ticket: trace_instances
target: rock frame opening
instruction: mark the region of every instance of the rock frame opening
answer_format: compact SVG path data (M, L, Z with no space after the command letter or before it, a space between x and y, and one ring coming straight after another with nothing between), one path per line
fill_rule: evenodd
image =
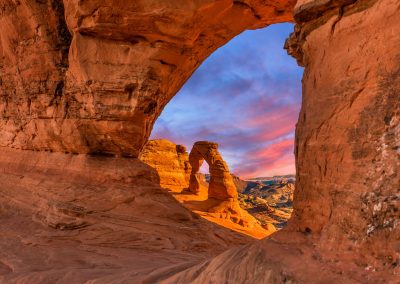
M400 29L398 0L325 1L313 0L277 1L267 6L262 0L188 2L178 5L173 1L123 3L113 0L105 7L101 1L64 1L65 22L72 37L66 68L64 41L57 47L64 30L58 27L64 21L59 9L51 6L51 1L16 1L2 0L0 37L1 111L0 134L2 178L1 215L10 233L1 237L21 250L7 250L14 258L0 263L4 281L23 279L63 279L72 283L77 279L128 280L172 283L239 282L250 279L258 283L306 282L395 283L400 272L399 179L400 160L398 151L400 110L399 53L400 37L392 32ZM171 267L167 257L152 273L140 266L133 272L129 254L119 260L120 269L95 269L85 274L84 270L98 266L94 258L86 263L75 261L91 253L80 246L80 257L72 258L75 251L68 242L58 240L64 249L50 262L56 266L39 275L47 261L46 252L28 244L45 248L48 234L57 233L75 239L64 230L80 231L77 243L103 245L124 242L124 238L91 239L97 227L107 223L99 212L110 210L109 219L128 211L138 215L144 207L133 210L129 204L143 200L146 195L163 196L156 188L149 186L158 179L150 170L140 166L133 170L129 163L116 175L117 163L133 162L149 137L153 123L163 108L191 74L208 55L242 31L293 20L297 22L295 31L287 43L287 49L304 67L302 108L296 131L296 193L293 216L288 226L269 239L227 251L217 256L203 250L197 259L189 258L181 244L177 258L186 260ZM175 220L191 220L191 215L182 213L175 205L168 215L181 230L183 240L194 233ZM160 242L160 234L151 241L152 248L174 247L172 241ZM102 194L115 203L112 209L100 199L93 199L94 203L83 202ZM81 179L89 186L76 185L65 176L73 172L74 181ZM86 153L111 153L117 157L88 157ZM142 194L129 195L133 183ZM109 222L103 236L117 227ZM153 218L162 224L164 215L156 213ZM24 192L32 199L19 198L15 192ZM66 273L58 268L82 267ZM105 176L92 169L105 169ZM135 246L135 239L129 239L128 246ZM114 189L112 195L101 183ZM32 195L31 187L42 193ZM74 194L88 190L84 197ZM39 229L45 234L32 236ZM150 268L153 262L147 259L146 263ZM35 199L40 209L31 204ZM130 156L126 160L117 156Z

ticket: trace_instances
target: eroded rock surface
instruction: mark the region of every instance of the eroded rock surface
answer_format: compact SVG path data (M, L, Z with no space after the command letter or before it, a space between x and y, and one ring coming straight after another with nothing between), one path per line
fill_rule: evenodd
M356 251L360 267L371 267L375 270L387 271L389 276L399 272L400 246L400 198L400 154L398 150L400 143L400 101L397 95L400 91L400 56L399 51L400 37L392 32L400 29L398 18L400 7L398 1L382 0L378 1L350 1L355 4L344 3L338 7L328 5L320 17L298 25L295 37L302 54L301 60L306 67L303 80L303 103L296 133L297 179L294 203L294 217L290 225L292 230L309 231L321 237L318 245L327 250L335 243L335 248L343 252ZM322 1L309 1L303 6L308 9Z
M0 174L0 283L112 283L157 283L169 275L195 264L229 248L233 245L250 243L250 238L206 221L187 210L168 193L157 185L158 175L152 168L136 159L96 157L58 153L50 153L1 149Z
M191 171L191 167L189 161L189 157L185 147L181 145L177 145L167 140L161 139L156 140L149 140L141 153L139 159L156 170L159 176L161 187L168 189L174 192L181 192L189 187L189 179Z
M189 160L191 167L191 172L189 186L190 191L195 194L200 194L201 184L198 175L197 175L203 162L206 161L209 166L210 177L207 196L208 200L214 204L208 209L209 212L218 213L225 216L225 218L231 219L236 222L244 223L248 222L241 217L241 209L238 200L238 193L227 165L218 151L218 144L214 142L204 141L198 141L193 146L189 156Z
M400 272L399 149L400 36L399 5L398 0L366 0L346 1L302 0L297 4L294 17L299 24L286 47L304 67L302 108L296 132L296 155L297 173L293 218L287 227L269 239L256 244L227 251L215 258L203 260L229 246L222 243L231 237L216 233L219 229L208 224L197 227L190 221L191 215L155 185L152 173L134 169L136 159L109 158L59 154L49 151L132 157L137 157L150 134L153 123L163 108L192 73L209 54L245 29L260 28L273 23L292 20L293 1L267 1L257 0L235 1L100 1L0 0L0 140L2 165L0 191L1 257L0 268L2 282L55 282L74 283L96 279L100 282L155 282L163 280L171 283L248 281L262 283L298 282L303 283L397 283ZM203 240L195 244L201 252L193 253L194 240ZM12 151L8 148L43 151ZM141 182L139 176L151 179Z
M148 138L155 120L165 106L204 59L219 47L244 30L263 27L273 23L292 20L291 10L296 0L275 1L267 4L263 0L240 1L178 1L140 0L124 2L117 0L105 1L47 0L40 1L32 0L17 1L9 0L0 0L0 43L0 145L14 148L76 153L89 153L137 157Z

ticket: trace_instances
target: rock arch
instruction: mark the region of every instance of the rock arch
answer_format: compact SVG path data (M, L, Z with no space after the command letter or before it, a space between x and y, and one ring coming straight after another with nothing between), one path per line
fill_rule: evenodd
M208 192L208 198L212 198L224 201L229 200L237 200L238 194L227 165L218 151L218 144L213 142L203 141L199 141L194 144L189 156L189 161L192 168L190 177L189 190L198 195L200 188L200 182L197 175L203 162L206 161L209 166L210 178Z
M193 146L189 156L189 162L192 170L191 171L189 182L189 190L193 193L201 195L207 194L208 212L218 214L220 218L230 219L230 220L243 226L253 226L256 220L246 214L242 214L243 211L240 207L238 200L238 195L236 187L234 183L228 167L218 150L218 144L214 142L204 141L198 141ZM208 192L199 192L202 187L197 173L205 160L209 166L210 177L208 189Z
M128 3L117 0L110 0L106 4L101 0L85 1L66 0L62 1L20 1L0 0L2 10L0 38L2 43L0 47L3 101L0 125L0 145L16 148L33 150L93 154L112 156L137 157L148 139L155 121L165 106L204 59L219 47L244 30L264 27L273 23L291 21L295 0L275 1L270 5L265 5L265 1L212 1L132 1ZM25 53L33 56L20 57ZM34 58L41 58L39 63Z
M297 171L294 216L288 227L277 234L273 240L265 240L253 246L228 252L200 267L186 271L175 278L185 283L198 280L201 284L211 279L224 282L256 279L255 271L269 271L275 282L291 281L296 282L378 282L384 278L398 278L400 258L399 245L400 234L399 217L399 112L400 37L397 32L400 28L398 0L357 0L345 1L299 0L294 10L296 29L286 46L304 68L302 108L296 132L296 163ZM19 1L1 0L0 89L0 144L1 148L137 157L151 131L153 123L163 108L202 61L216 49L244 30L259 28L278 22L293 21L293 8L296 1L232 0L178 1L106 1L53 1ZM288 250L282 258L282 247ZM264 281L263 274L257 280Z

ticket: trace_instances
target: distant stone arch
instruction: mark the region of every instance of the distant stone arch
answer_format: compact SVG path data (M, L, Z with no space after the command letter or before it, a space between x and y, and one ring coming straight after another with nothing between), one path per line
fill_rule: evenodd
M198 173L203 162L205 161L209 164L210 179L208 191L208 199L215 199L224 201L229 200L237 200L238 194L228 167L226 163L218 151L218 144L213 142L203 141L199 141L194 144L189 156L189 162L192 168L190 178L189 189L192 193L199 194L201 188L199 178L196 174Z

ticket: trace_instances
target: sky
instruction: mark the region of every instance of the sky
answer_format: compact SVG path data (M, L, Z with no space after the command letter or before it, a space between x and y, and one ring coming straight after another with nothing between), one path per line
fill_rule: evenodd
M243 178L289 174L295 174L294 155L294 131L301 104L301 78L304 70L297 66L295 59L289 56L283 48L285 40L293 30L293 24L277 24L266 28L242 33L214 52L194 73L174 98L169 102L156 122L151 135L151 139L163 138L185 146L190 150L194 142L202 140L217 142L221 154L227 163L231 172ZM207 165L201 169L207 173Z

